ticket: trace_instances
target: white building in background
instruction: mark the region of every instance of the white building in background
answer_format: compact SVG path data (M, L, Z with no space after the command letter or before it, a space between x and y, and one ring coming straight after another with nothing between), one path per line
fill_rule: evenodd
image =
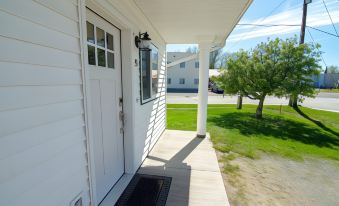
M339 74L336 74L322 73L317 76L312 76L312 78L314 82L314 86L318 88L337 88L339 84Z
M167 92L188 92L186 93L194 92L198 92L199 80L199 63L198 54L191 53L187 52L167 52ZM219 75L219 71L216 69L212 69L214 70L209 70L209 77Z
M194 54L186 52L167 52L167 62L168 66L167 77L167 92L197 92L199 83L199 62L197 54Z

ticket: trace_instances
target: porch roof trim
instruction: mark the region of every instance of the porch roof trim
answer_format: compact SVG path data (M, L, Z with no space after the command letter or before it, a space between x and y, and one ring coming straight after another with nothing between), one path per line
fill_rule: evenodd
M212 42L214 46L223 46L226 39L232 31L252 2L254 0L173 0L133 0L137 6L153 26L164 39L167 44L194 44L206 41Z

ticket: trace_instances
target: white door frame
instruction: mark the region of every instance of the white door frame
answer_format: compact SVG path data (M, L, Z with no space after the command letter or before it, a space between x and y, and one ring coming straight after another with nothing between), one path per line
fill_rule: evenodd
M88 167L90 197L91 205L93 205L97 202L96 191L95 170L93 144L93 138L92 136L93 128L91 124L91 109L89 75L87 72L87 41L86 18L86 7L89 8L98 14L105 13L107 15L108 11L104 11L100 5L96 2L92 1L78 0L79 22L81 55L84 101L84 112L86 132L86 144ZM131 119L133 118L133 110L131 102L128 101L132 99L132 94L130 91L132 76L130 70L126 71L122 68L132 64L132 59L127 57L124 58L122 54L124 50L126 53L132 52L129 44L122 44L127 40L128 43L129 36L125 34L132 34L130 25L126 27L126 22L122 22L114 21L114 24L113 24L101 15L98 15L113 25L116 25L120 30L120 43L122 79L123 108L123 111L131 111L129 115L124 115ZM133 135L132 129L133 127L132 121L130 121L124 125L125 132L123 136L124 140L124 167L125 173L130 173L134 163L132 157L133 151L133 145L127 144L126 141L132 139ZM125 89L123 82L129 83ZM115 17L109 12L111 17L115 19Z

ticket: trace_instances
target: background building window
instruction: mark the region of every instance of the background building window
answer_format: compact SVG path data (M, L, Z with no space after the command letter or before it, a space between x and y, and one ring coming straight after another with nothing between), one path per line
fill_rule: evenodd
M168 78L167 80L167 84L171 84L171 78Z
M195 68L199 68L199 62L195 62Z
M185 68L185 62L181 62L183 63L180 63L180 68Z
M199 84L199 79L194 79L194 84L197 85Z
M179 84L185 84L185 78L180 78L179 80Z

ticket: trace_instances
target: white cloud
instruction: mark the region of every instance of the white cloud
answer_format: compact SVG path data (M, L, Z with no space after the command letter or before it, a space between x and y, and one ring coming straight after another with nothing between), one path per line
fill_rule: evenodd
M293 27L266 27L244 26L238 26L234 34L229 37L227 41L230 42L234 42L262 37L270 37L270 36L287 34L296 32L300 30L300 27L297 26ZM269 17L256 19L249 21L243 21L240 23L249 24L291 24L300 25L301 23L302 10L299 6L298 8L294 7L286 11L281 12L270 16ZM318 0L309 5L308 8L307 25L309 26L316 27L330 25L331 22L324 6L322 0ZM334 24L339 23L339 4L338 0L325 0L326 3L332 18Z

